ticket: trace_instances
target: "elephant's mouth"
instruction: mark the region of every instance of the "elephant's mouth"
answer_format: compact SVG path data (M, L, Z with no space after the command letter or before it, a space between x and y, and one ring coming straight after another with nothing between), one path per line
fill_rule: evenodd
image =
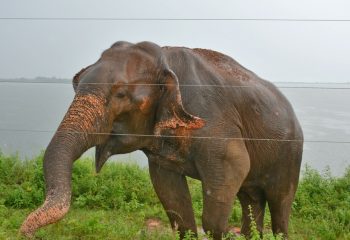
M101 170L103 166L108 159L109 157L113 155L112 151L113 145L111 140L109 139L106 143L102 144L96 146L95 157L95 169L96 173L99 173Z

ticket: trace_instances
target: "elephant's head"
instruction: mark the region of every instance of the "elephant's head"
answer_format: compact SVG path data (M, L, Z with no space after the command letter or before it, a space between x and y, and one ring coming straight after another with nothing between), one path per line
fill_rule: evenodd
M164 128L177 128L194 129L201 128L205 121L188 113L183 109L177 77L169 67L162 53L162 49L153 43L145 42L134 44L123 42L117 42L104 52L97 62L81 70L73 79L73 86L76 94L72 103L45 152L44 159L44 174L46 185L46 199L43 205L27 217L21 228L21 232L27 236L31 236L38 228L57 221L63 217L69 209L71 197L71 179L73 162L83 154L89 148L96 146L96 169L99 170L110 155L117 153L125 153L144 148L152 142L152 135L159 135Z

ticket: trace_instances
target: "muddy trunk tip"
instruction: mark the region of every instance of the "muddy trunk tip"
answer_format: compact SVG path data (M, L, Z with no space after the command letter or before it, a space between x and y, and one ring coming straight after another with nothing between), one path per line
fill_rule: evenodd
M33 212L29 214L25 221L23 223L20 229L20 233L25 237L30 239L34 237L35 232L40 228L53 223L57 222L64 217L67 213L69 209L70 205L70 203L53 204L47 201L46 200L42 207L39 208Z

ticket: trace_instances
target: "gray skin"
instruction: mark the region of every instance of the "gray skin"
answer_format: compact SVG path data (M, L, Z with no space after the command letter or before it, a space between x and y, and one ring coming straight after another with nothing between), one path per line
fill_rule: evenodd
M177 229L183 237L186 230L197 232L189 191L185 176L199 179L202 183L204 205L202 218L203 228L213 234L214 239L220 239L222 235L228 231L228 221L235 196L239 198L242 208L242 233L249 237L250 222L248 206L252 206L252 211L258 230L262 232L265 207L267 201L271 213L272 229L275 234L282 233L287 237L288 231L288 221L291 210L291 206L297 187L303 148L303 133L290 104L274 85L262 79L240 65L230 57L214 51L202 49L190 49L182 47L161 47L148 41L135 44L124 42L117 42L104 52L97 62L81 70L72 80L76 95L44 155L44 173L46 185L46 199L43 205L27 217L20 230L25 236L32 236L38 228L57 221L66 214L70 206L72 165L89 147L96 146L96 171L98 172L109 157L115 154L126 153L141 149L148 156L150 176L156 192L169 218L172 227Z

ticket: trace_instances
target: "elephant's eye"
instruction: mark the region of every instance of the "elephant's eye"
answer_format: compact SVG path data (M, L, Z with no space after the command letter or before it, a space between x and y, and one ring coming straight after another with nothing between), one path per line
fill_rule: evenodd
M162 91L164 90L164 85L161 84L159 87L161 92Z
M118 92L117 94L116 92L116 97L121 99L125 97L127 95L123 92Z

